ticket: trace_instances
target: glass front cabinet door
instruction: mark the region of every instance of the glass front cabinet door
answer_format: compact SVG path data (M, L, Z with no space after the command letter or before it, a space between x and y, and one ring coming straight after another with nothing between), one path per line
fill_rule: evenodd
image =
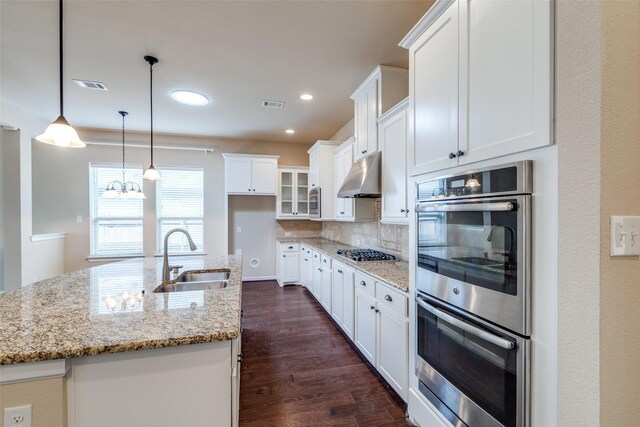
M279 170L279 186L277 202L277 219L309 219L309 173L308 168L284 168Z

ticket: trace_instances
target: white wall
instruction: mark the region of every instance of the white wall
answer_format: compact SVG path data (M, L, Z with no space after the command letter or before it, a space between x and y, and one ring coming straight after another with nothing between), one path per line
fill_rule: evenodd
M90 250L89 227L89 162L121 162L121 149L117 147L90 145L86 148L67 150L39 143L33 143L33 191L34 199L33 214L34 230L38 233L66 232L65 257L65 271L72 271L96 265L87 261ZM304 166L308 164L307 145L286 143L272 143L233 141L175 135L155 135L154 141L161 145L182 145L216 147L214 152L155 149L154 160L157 165L183 165L203 168L205 183L205 252L211 255L228 253L224 243L225 196L224 189L224 161L221 152L237 152L257 154L275 154L281 156L279 160L281 164ZM81 137L88 141L100 141L121 142L121 133L115 132L80 130ZM145 256L155 255L155 217L145 217ZM141 164L145 169L149 162L149 148L127 148L125 162ZM145 201L145 211L155 211L155 187L150 181L144 181L144 190L147 197ZM131 143L148 143L148 134L127 133L126 142ZM78 215L82 216L83 223L75 221ZM275 229L275 213L273 219Z
M598 236L600 224L600 156L601 30L601 2L585 1L557 1L556 70L557 74L556 133L558 152L558 224L557 333L557 426L598 426L600 403L599 385L600 379L599 353L600 322L600 244Z
M276 196L229 196L228 204L229 208L229 253L236 253L239 249L243 256L243 280L266 280L275 278L276 272L276 223L275 219L276 211ZM252 267L250 262L254 259L260 262L258 266Z
M19 239L17 235L5 241L7 251L19 251L13 255L6 254L14 261L6 264L8 273L12 278L4 283L5 290L16 289L23 285L31 282L30 278L38 275L34 271L41 271L42 262L48 262L41 257L62 259L63 253L52 252L45 254L33 252L32 231L32 183L31 150L32 138L43 132L49 123L25 112L20 108L1 97L0 102L0 124L14 127L19 130L8 140L13 143L8 147L11 152L11 165L5 176L4 186L12 190L5 212L10 211L10 215L5 215L6 227L11 227L12 233L19 233ZM0 92L2 87L6 83L2 81L0 85ZM4 159L5 165L9 159Z

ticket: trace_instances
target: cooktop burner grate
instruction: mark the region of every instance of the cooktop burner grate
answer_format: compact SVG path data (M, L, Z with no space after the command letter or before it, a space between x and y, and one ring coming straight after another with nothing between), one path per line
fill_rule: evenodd
M357 262L364 261L391 261L396 259L395 256L371 249L338 249L336 253Z

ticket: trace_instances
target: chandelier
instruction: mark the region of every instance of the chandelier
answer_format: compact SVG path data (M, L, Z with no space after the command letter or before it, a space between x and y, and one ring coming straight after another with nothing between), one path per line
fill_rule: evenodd
M118 112L122 117L122 181L116 180L110 182L101 196L108 198L119 198L142 199L146 199L146 197L137 183L125 180L125 174L126 170L125 165L125 117L129 113L125 111L120 111Z

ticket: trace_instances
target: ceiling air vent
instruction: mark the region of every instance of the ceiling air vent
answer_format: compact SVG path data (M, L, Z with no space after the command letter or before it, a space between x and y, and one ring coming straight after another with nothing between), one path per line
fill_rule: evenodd
M262 102L262 106L266 108L270 108L283 109L285 104L283 101L263 100Z
M106 91L108 90L104 84L100 82L90 81L78 80L74 79L73 81L79 86L85 88Z

